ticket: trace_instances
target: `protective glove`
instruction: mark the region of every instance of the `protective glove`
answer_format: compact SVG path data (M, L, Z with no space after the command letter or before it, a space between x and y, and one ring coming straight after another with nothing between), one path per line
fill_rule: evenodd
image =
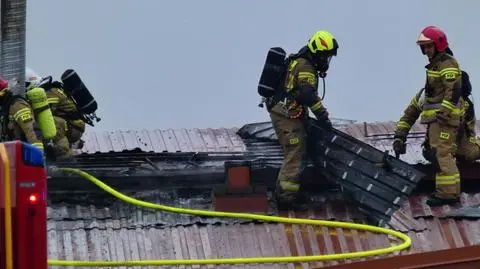
M77 149L82 149L84 145L84 140L80 139L78 142Z
M55 152L55 148L53 142L50 140L45 142L45 152L44 152L46 159L48 159L54 161L56 156Z
M422 144L421 146L422 150L422 154L425 159L426 160L432 162L431 158L430 149L428 138L426 138Z
M333 128L332 122L327 118L325 119L317 121L320 123L318 124L325 128L329 129Z
M406 154L406 138L403 136L394 136L393 149L396 155Z
M314 114L317 120L317 124L325 128L329 129L333 127L333 126L330 120L329 119L328 111L324 110L323 111L315 113Z

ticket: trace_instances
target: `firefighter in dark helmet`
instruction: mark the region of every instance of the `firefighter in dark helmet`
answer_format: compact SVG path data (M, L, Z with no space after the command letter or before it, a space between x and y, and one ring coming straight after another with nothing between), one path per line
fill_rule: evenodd
M41 77L38 75L31 69L27 67L26 70L26 74L30 74L38 79L42 81L41 87L45 90L53 114L55 118L55 122L60 136L65 136L68 140L68 144L70 148L76 147L77 148L82 148L83 144L81 138L85 130L86 125L81 114L79 112L76 105L70 96L66 94L63 88L63 83L58 81L53 80L52 76Z
M277 179L276 196L278 208L288 208L299 198L297 194L300 186L300 175L304 167L306 159L306 122L308 118L308 109L310 109L317 119L318 123L328 128L332 126L327 111L318 95L318 83L319 77L325 77L331 58L337 54L338 45L334 36L327 31L316 31L305 46L296 54L290 57L287 72L283 86L285 95L275 101L273 106L267 103L267 107L275 131L282 149L284 160Z
M41 77L31 69L27 67L25 71L25 84L27 91L28 91L34 88L41 88L45 93L47 99L47 103L49 107L52 112L52 119L54 126L56 129L56 135L52 138L52 142L51 144L53 148L50 155L48 154L49 159L59 161L73 161L72 159L73 155L68 139L66 135L67 131L67 125L66 121L62 118L53 113L56 106L51 104L50 96L47 94L47 90L51 81L51 77Z
M81 115L78 111L76 106L72 99L63 91L63 86L59 81L54 81L49 84L44 86L46 89L47 96L52 109L52 113L53 113L55 117L63 119L65 122L65 134L69 142L71 148L82 148L83 146L82 136L85 131L86 124Z
M424 89L425 93L420 116L420 123L427 125L427 137L430 156L436 169L435 180L436 189L433 195L428 199L427 204L433 206L456 203L459 199L460 191L460 177L455 158L458 131L465 114L465 102L462 96L462 77L458 62L453 56L449 47L446 34L439 28L434 26L428 26L422 30L417 41L423 54L428 57L430 63L426 66L426 83ZM393 145L394 151L398 154L405 154L405 147L406 135L413 122L407 119L416 113L410 105L405 111L404 117L398 122ZM421 96L421 91L417 96L412 103Z

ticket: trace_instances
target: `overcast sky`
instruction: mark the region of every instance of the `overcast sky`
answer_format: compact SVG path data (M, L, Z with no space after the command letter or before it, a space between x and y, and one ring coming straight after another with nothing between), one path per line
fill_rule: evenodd
M319 1L241 0L233 1L217 0L187 1L139 0L135 1L115 0L87 0L77 1L51 0L47 1L28 1L27 34L27 65L41 75L53 75L58 80L65 69L75 68L99 103L98 115L103 119L94 130L211 127L239 127L246 123L269 120L267 112L258 107L257 85L268 48L281 45L288 53L296 52L316 30L327 29L339 40L338 57L334 58L326 80L327 86L325 104L332 117L351 119L368 122L398 120L413 95L424 85L427 60L415 43L421 29L430 24L438 25L446 31L450 45L462 68L469 72L473 84L475 101L479 101L480 69L479 47L480 1L466 0L455 2L443 0L416 1L354 0Z

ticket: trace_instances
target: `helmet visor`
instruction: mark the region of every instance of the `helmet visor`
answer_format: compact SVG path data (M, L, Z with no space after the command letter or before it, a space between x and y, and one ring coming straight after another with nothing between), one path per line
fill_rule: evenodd
M314 58L316 66L317 66L317 71L322 72L322 73L327 71L329 68L330 63L332 58L333 58L333 55L330 55L322 53L318 53Z

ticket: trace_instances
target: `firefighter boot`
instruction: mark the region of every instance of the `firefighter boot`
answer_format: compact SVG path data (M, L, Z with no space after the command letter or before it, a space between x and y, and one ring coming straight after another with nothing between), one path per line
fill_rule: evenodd
M277 210L296 210L303 211L308 209L305 202L305 197L299 193L299 184L297 183L286 181L281 181L276 187L275 194L275 198L277 205Z
M447 198L449 199L444 198L440 198L435 196L436 195L431 195L427 201L426 200L426 204L432 207L435 207L445 205L451 205L456 203L460 201L461 200L457 197L458 198Z

